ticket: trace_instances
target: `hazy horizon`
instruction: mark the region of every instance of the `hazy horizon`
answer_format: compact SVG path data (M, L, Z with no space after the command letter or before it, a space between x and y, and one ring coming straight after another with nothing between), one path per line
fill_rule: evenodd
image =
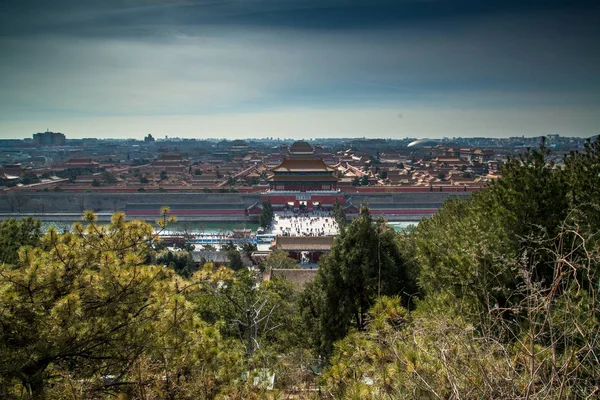
M381 0L276 0L219 1L207 0L92 0L84 3L68 0L51 2L6 0L0 6L0 138L30 138L32 134L48 130L65 133L68 138L142 138L150 133L155 137L212 138L286 137L291 139L337 137L406 138L542 136L549 134L588 137L600 134L600 5L582 0L569 1Z

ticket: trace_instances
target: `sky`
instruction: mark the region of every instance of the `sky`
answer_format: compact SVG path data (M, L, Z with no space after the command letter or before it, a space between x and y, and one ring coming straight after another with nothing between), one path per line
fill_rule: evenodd
M150 133L155 137L238 138L278 137L295 139L320 137L427 138L482 136L490 137L559 135L587 137L600 134L600 6L596 1L569 0L85 0L0 0L0 138L23 138L48 130L66 133L67 138L141 138Z

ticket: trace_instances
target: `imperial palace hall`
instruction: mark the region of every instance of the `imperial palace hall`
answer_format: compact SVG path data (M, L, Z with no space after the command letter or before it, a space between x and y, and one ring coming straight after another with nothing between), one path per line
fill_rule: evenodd
M321 208L330 208L337 198L342 205L343 197L337 189L338 178L335 173L336 169L328 165L322 159L315 156L314 150L310 144L304 141L297 141L290 146L287 154L282 162L271 170L272 175L269 176L269 190L264 195L263 200L269 200L275 209L287 208L300 209L305 208L309 210Z

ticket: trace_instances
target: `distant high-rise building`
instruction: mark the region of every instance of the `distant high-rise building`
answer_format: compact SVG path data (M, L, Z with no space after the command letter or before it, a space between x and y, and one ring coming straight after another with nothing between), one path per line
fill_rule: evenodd
M33 134L33 143L37 145L46 146L60 146L65 145L66 139L65 135L63 133L46 131L47 132Z
M155 140L151 134L149 134L144 138L144 142L147 143L154 143L155 141Z

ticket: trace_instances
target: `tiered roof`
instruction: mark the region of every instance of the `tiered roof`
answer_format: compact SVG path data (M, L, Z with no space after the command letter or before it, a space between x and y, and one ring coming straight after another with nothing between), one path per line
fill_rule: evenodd
M314 150L312 146L308 143L304 141L298 141L293 143L290 147L288 151L290 155L299 154L303 154L310 155L314 154Z
M338 182L338 177L331 175L274 175L271 177L271 181L276 183L301 182Z
M276 167L271 170L274 172L332 172L336 170L329 166L321 159L300 160L284 159L284 161Z

